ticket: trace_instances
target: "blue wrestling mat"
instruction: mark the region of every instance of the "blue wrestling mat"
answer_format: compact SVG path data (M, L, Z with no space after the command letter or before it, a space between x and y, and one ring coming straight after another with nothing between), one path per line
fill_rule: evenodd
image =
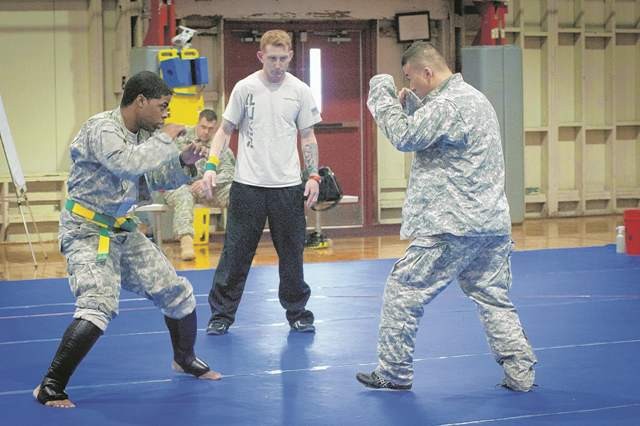
M207 296L212 277L212 271L184 271L196 289L200 330L195 352L225 376L218 382L205 382L171 372L171 344L160 312L147 301L123 291L119 315L80 366L67 389L78 408L69 411L45 408L32 399L31 392L45 373L73 311L73 301L65 279L0 282L0 411L3 425L400 425L638 425L640 421L640 257L616 255L613 246L590 248L517 252L513 256L514 283L511 294L538 357L537 387L532 393L514 393L496 387L503 375L489 351L473 302L466 299L455 283L428 306L421 325L416 352L416 380L412 391L397 393L367 390L353 378L358 371L369 371L375 366L377 329L383 285L394 260L362 261L305 265L305 275L313 290L309 306L317 317L316 335L291 334L277 299L277 267L253 267L236 322L225 336L206 336L204 330L209 314Z

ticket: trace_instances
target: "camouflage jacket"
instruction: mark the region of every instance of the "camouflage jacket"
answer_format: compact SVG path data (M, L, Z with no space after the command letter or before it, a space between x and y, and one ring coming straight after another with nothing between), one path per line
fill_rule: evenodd
M71 164L68 181L68 197L96 212L115 217L124 216L140 201L140 192L147 190L173 189L188 182L189 178L184 172L179 161L180 152L171 139L164 133L158 131L153 135L142 129L135 135L126 129L119 109L96 114L84 124L70 146ZM61 221L68 219L70 215L61 215Z
M232 151L227 147L221 154L219 158L220 162L217 168L216 185L221 186L229 184L233 181L235 170L235 157ZM210 149L210 141L200 141L196 135L195 127L190 127L184 135L176 139L177 146L181 150L191 143L196 142ZM188 165L184 166L185 172L191 176L191 183L202 178L204 174L207 158L202 158L193 165Z
M371 80L367 104L380 129L390 142L400 151L415 153L412 165L403 211L402 238L412 239L448 233L461 236L509 235L511 226L504 186L505 173L499 125L495 111L485 96L463 80L461 74L455 74L421 100L407 102L404 110L398 99L393 78L388 75L376 75Z

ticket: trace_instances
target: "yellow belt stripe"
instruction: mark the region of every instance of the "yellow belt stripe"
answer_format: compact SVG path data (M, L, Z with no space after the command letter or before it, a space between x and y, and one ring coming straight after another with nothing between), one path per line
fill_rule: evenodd
M92 211L77 203L74 203L72 210L72 212L78 215L87 219L92 220L95 216L95 212Z
M108 235L104 235L101 233L99 237L98 249L97 253L98 259L99 260L104 256L105 258L108 253L109 253L110 239Z
M112 228L110 225L94 220L97 214L93 211L73 201L71 212L86 219L102 228L99 234L99 238L96 261L103 261L107 259L110 246L110 238L108 230ZM125 216L114 218L114 226L118 227L125 223L129 218ZM67 204L67 208L72 201L70 199Z

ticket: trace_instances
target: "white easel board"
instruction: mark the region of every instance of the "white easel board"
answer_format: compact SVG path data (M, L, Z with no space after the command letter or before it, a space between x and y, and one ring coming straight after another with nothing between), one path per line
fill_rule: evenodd
M26 184L25 179L17 153L12 135L10 129L8 119L5 110L1 94L0 97L0 139L12 179L19 194L26 192Z

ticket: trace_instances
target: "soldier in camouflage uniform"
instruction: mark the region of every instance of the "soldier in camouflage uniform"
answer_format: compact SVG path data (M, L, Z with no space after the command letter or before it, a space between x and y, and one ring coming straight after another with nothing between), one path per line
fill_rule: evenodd
M235 169L235 158L232 151L227 148L221 155L216 189L212 199L206 199L202 187L202 178L206 161L204 157L192 165L185 166L185 172L191 176L191 180L177 189L153 193L154 200L163 201L173 209L173 232L179 239L181 246L181 260L192 260L195 256L193 245L193 238L194 232L193 227L194 205L198 203L211 207L225 208L228 204L229 192ZM179 148L183 149L192 142L206 148L210 149L210 142L216 128L217 116L213 110L206 109L200 112L198 124L194 127L187 129L185 135L177 138L176 142Z
M141 71L126 82L120 108L99 114L89 119L82 127L71 145L71 161L66 208L61 214L59 232L60 248L67 260L70 286L76 299L76 309L72 323L66 330L46 376L34 392L35 399L44 405L62 408L74 407L64 390L74 370L118 312L118 300L121 287L152 300L165 316L174 352L173 369L202 378L217 380L220 376L194 355L194 349L197 327L193 289L187 278L177 276L175 270L162 252L137 229L134 221L128 216L147 186L152 189L175 188L189 180L182 167L201 158L202 150L190 146L180 153L173 140L185 128L174 124L163 126L172 92L155 73ZM162 127L161 131L150 133Z
M511 230L509 211L504 188L504 165L498 120L493 108L484 95L463 81L461 75L451 73L444 59L429 43L416 42L405 52L402 59L403 70L412 90L404 88L397 95L393 77L379 74L371 79L368 106L382 132L399 151L415 153L403 211L402 238L411 240L404 257L397 261L388 277L384 294L378 342L378 367L371 373L357 373L357 379L366 386L374 388L410 389L414 378L413 361L416 334L424 307L457 278L463 292L475 302L491 348L504 371L503 387L517 391L529 391L534 383L534 365L537 360L525 335L514 306L507 295L512 281L510 266Z

